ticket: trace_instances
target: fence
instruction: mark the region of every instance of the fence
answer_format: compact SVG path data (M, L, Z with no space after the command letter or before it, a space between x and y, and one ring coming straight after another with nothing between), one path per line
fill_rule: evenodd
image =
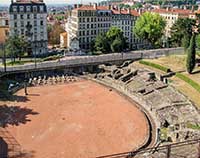
M159 49L149 50L133 51L125 53L118 53L108 54L96 56L82 56L70 57L57 61L51 61L39 63L36 64L38 65L32 64L23 65L19 66L7 67L7 72L20 72L34 70L48 69L50 68L69 67L78 66L89 65L102 64L107 62L111 62L127 60L136 60L144 58L156 58L161 57L167 55L175 54L179 54L183 53L183 48L169 48L165 49ZM4 72L4 68L0 68L0 72Z

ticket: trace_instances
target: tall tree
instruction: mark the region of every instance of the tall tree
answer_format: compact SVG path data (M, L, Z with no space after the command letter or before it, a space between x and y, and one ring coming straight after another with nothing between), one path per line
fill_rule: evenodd
M190 42L189 42L191 37L192 37L193 28L196 24L195 20L194 19L184 18L179 18L172 27L171 30L171 36L170 40L173 46L183 46L186 50L189 46Z
M136 22L134 29L133 27L133 32L137 37L141 39L145 39L151 43L153 45L151 46L157 47L161 46L161 45L160 41L164 32L165 27L166 23L164 19L158 14L153 14L149 12L146 12L140 16Z
M60 43L60 33L65 32L65 31L59 23L55 23L52 27L51 29L50 25L48 29L49 29L49 34L48 32L49 36L48 35L49 42L50 44L55 45Z
M27 41L23 38L19 36L15 35L14 36L10 36L6 41L6 52L7 56L13 57L12 58L15 62L15 58L17 58L18 57L20 61L21 59L21 58L25 53L27 49L28 45Z
M195 67L195 63L196 51L195 39L196 35L194 34L193 34L191 39L190 40L190 45L187 51L187 59L186 63L187 61L186 65L187 71L190 75Z
M105 34L100 34L96 37L95 41L94 48L96 51L100 51L104 53L106 53L110 52L110 47L109 42Z

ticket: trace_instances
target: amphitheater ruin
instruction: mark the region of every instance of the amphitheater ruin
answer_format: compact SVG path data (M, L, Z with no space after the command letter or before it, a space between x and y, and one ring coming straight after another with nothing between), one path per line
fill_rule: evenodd
M121 156L115 153L130 151L130 153L125 153L120 157L129 158L127 157L144 158L199 158L200 154L200 130L192 127L200 126L200 118L199 109L185 96L178 91L168 83L168 79L146 68L137 67L132 61L126 61L122 64L114 65L99 65L98 70L92 73L84 72L80 74L64 71L58 73L39 75L29 77L27 82L28 90L27 100L22 103L16 100L9 105L22 106L29 107L40 114L28 117L31 121L23 126L11 127L7 128L11 135L17 139L22 149L18 152L9 153L14 155L19 154L31 157L30 149L34 147L36 153L32 152L39 158L44 157L97 157L102 158L111 157L116 158ZM91 115L90 118L96 119L101 122L84 122L84 127L90 129L90 124L94 132L84 133L83 137L86 138L85 142L76 139L76 136L63 130L62 127L65 126L74 132L80 131L82 127L74 124L72 128L60 122L70 119L66 117L73 117L72 113L82 121L89 119L85 114ZM37 139L37 135L41 134L40 139L46 139L44 132L49 132L48 135L54 138L61 131L62 136L57 142L53 139L48 141L56 144L54 146L45 148L48 145ZM51 135L52 128L48 127L46 131L44 123L40 123L40 116L45 113L45 119L49 119L51 123L55 121L54 126L59 129ZM185 142L198 139L197 143L187 145L180 148L167 148L174 143ZM25 95L23 88L14 94L21 96ZM7 123L1 121L2 129L6 124L15 124L10 119ZM90 99L86 102L87 97L80 100L83 93L88 95ZM97 133L97 137L91 137L87 140L88 135L92 135ZM45 109L40 109L37 104L41 104ZM71 107L73 109L77 107L76 111L69 112ZM37 144L30 144L35 138ZM64 134L68 134L73 139L70 139ZM58 112L56 106L62 108ZM98 104L92 101L98 99ZM28 152L23 149L28 146ZM166 145L166 148L157 149ZM69 95L73 100L67 99ZM23 82L20 87L25 87ZM73 101L79 103L73 105ZM49 106L50 103L56 107ZM107 137L101 137L107 134L108 133ZM78 86L78 90L73 88ZM82 108L87 105L87 109ZM70 142L65 142L64 138ZM71 146L74 142L79 142ZM123 128L119 129L120 124ZM107 119L112 117L116 119ZM66 147L63 150L61 146ZM67 105L71 103L73 106ZM61 102L54 102L56 100ZM55 150L56 145L58 149ZM75 95L75 98L71 95Z

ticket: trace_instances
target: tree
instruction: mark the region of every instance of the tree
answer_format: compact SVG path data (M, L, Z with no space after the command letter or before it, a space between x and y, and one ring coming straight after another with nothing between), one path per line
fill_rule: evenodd
M170 40L173 46L183 46L186 50L189 46L190 42L189 42L192 36L193 28L194 27L196 23L194 19L184 18L179 18L172 27L171 30L171 36Z
M121 52L122 51L124 47L123 48L123 43L122 39L118 38L117 38L112 42L111 47L112 52Z
M135 9L142 8L142 4L140 2L136 2L132 7L131 5L131 9Z
M48 28L49 32L48 40L49 38L49 43L53 45L59 44L60 42L60 33L65 32L65 31L59 23L55 23L52 27L51 29L50 25Z
M191 74L195 66L195 61L196 53L195 36L197 35L193 34L191 39L190 40L190 45L187 51L187 61L186 65L187 71L190 75Z
M94 47L96 51L100 51L104 53L105 53L108 52L106 53L110 52L110 47L109 42L105 34L100 34L96 37Z
M111 40L111 44L116 38L123 38L123 32L120 28L116 27L111 27L106 34L106 35L109 40L110 42Z
M200 34L198 34L196 38L196 44L198 49L200 49Z
M149 12L146 12L140 16L136 22L135 27L133 29L133 33L139 38L144 40L144 39L148 41L153 45L151 46L157 47L161 46L160 41L164 32L164 30L166 23L164 19L158 14L153 14Z
M25 53L27 49L28 45L27 41L23 38L19 36L15 35L14 36L10 36L6 41L6 47L5 45L6 50L6 54L7 56L11 56L14 61L16 60L14 59L18 57L20 61L21 59L21 57L24 56Z

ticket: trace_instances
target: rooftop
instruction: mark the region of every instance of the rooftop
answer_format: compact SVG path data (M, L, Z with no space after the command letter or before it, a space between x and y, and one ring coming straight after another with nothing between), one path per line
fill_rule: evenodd
M185 15L191 14L194 12L192 10L182 9L175 9L172 8L168 9L156 9L152 10L152 12L161 13L173 13Z

